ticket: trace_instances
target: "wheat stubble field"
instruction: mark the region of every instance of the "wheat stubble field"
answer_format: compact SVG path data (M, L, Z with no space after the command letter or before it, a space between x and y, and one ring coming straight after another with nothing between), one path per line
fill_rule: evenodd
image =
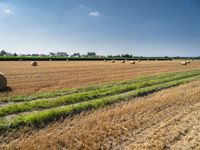
M133 101L121 103L111 106L104 107L103 109L83 113L79 115L60 121L51 124L47 127L39 130L31 130L27 128L16 132L15 135L9 134L1 146L2 149L71 149L69 150L78 149L139 149L137 150L146 149L200 149L200 137L199 133L200 127L199 121L200 117L200 93L199 80L188 84L161 91L145 97L137 98Z
M199 149L200 111L199 113L200 101L200 62L195 61L186 66L182 66L179 61L156 61L152 62L138 62L135 66L128 63L122 64L119 61L113 64L108 62L39 62L39 66L34 68L30 66L30 62L0 62L11 65L7 68L6 65L0 65L8 78L9 82L9 86L13 89L13 93L2 93L1 99L0 116L0 149L104 149ZM19 95L25 95L27 96L15 97Z
M139 62L134 65L130 65L129 62L122 64L119 61L113 64L109 62L106 63L101 61L75 61L71 62L61 61L45 61L39 62L39 66L35 68L31 66L29 61L25 62L0 62L0 71L4 73L7 77L9 81L9 85L12 89L12 92L6 93L0 93L0 97L5 97L19 95L29 95L41 92L51 91L64 88L69 88L85 86L104 83L121 80L130 79L137 77L150 75L155 74L159 74L167 72L173 72L178 71L189 70L199 68L200 64L200 61L193 62L188 66L181 66L179 61L151 61L149 62L145 61Z

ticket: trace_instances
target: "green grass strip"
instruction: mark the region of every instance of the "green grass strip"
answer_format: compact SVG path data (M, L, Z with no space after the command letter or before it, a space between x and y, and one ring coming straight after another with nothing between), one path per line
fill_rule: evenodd
M7 98L0 99L0 101L9 102L17 102L30 101L38 99L41 99L52 98L67 95L84 92L96 90L104 88L109 88L115 86L121 85L129 83L136 83L145 81L155 79L159 79L167 77L181 74L185 74L195 72L199 72L200 70L191 70L193 71L188 71L173 73L169 73L161 75L152 76L142 77L130 80L123 81L121 82L117 82L106 84L91 86L90 86L83 88L69 89L65 89L53 92L49 92L41 94L39 94L28 96L18 96Z
M50 109L48 109L40 111L22 115L15 118L4 124L2 122L0 125L0 130L4 130L8 128L15 128L19 126L30 125L37 125L51 121L62 116L70 115L70 114L81 111L91 109L95 109L116 102L129 99L129 98L147 94L150 93L163 89L189 82L196 79L199 79L199 75L197 78L197 76L195 77L191 77L186 79L182 79L178 80L151 86L139 89L135 91L132 91L116 95L111 96L83 102L66 106L58 107Z
M1 117L4 116L11 114L27 111L29 111L39 109L44 109L48 108L57 107L63 105L71 104L84 101L102 97L108 96L125 92L150 86L175 80L177 80L194 76L200 75L200 73L198 72L191 72L193 73L179 74L174 76L158 79L157 80L153 79L151 80L138 83L130 84L126 84L118 86L108 89L107 88L103 89L96 90L87 92L79 93L74 94L56 98L57 99L51 100L47 99L43 100L35 100L33 101L20 103L8 105L5 106L0 108L0 115Z

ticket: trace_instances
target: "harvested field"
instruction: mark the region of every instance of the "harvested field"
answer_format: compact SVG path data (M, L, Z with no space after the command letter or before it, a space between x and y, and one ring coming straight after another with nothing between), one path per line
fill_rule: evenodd
M128 63L122 64L119 60L114 63L109 63L101 61L94 61L68 62L64 61L59 62L55 61L39 62L39 67L32 67L29 62L21 61L23 62L18 62L0 62L0 72L3 72L6 76L8 80L8 85L12 90L4 93L0 93L0 97L3 98L11 96L22 95L32 95L32 94L55 90L65 88L80 87L95 84L135 78L136 77L143 76L151 74L158 74L166 72L173 72L178 71L189 70L197 68L200 68L200 61L195 61L190 64L186 66L182 66L179 61L144 61L137 63L133 66Z
M1 149L60 149L139 149L137 150L146 149L200 149L199 140L199 133L200 125L199 121L200 115L200 81L194 81L196 82L189 83L168 89L163 90L147 96L133 99L127 102L122 102L115 105L103 107L104 108L88 112L83 112L82 114L73 116L63 120L55 122L44 128L40 129L26 128L19 130L14 133L8 133L6 137L1 137Z
M27 62L17 62L17 65L24 65L24 68L13 70L11 76L27 76L27 78L19 78L26 88L28 90L31 86L35 88L34 84L40 88L41 84L50 83L50 78L53 78L51 86L42 88L35 91L26 91L14 90L8 95L1 96L0 107L0 149L102 149L176 149L181 148L185 144L187 149L199 149L198 144L198 129L200 126L198 122L200 101L200 80L200 62L193 62L186 66L181 66L179 61L159 62L141 62L135 65L123 64L118 60L115 64L104 62L64 62L53 62L39 62L39 67L33 67ZM74 71L78 74L82 74L82 78L73 75ZM66 86L68 82L74 81L75 85ZM40 82L32 82L35 74L35 79L40 79ZM66 79L71 72L71 80ZM17 92L22 92L23 96L19 96ZM64 84L58 84L63 80ZM14 63L12 62L2 62L5 63ZM17 83L17 77L14 81ZM88 85L86 88L82 85ZM47 67L48 63L52 64ZM106 72L108 76L105 78ZM9 78L9 74L5 74ZM68 67L73 65L73 68ZM62 68L58 66L61 64ZM18 72L22 70L25 72ZM39 72L40 76L37 76Z

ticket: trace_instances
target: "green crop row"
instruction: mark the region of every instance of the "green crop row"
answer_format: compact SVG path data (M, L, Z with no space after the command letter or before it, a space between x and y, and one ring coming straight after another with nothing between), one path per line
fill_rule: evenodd
M63 89L58 91L50 92L39 94L28 96L18 96L7 98L0 99L0 101L9 102L17 102L30 101L40 99L46 99L58 97L62 96L67 95L84 92L97 90L100 89L110 88L115 86L119 86L121 85L137 83L146 81L151 80L160 80L158 79L174 76L182 76L183 74L186 75L195 74L193 73L199 74L200 70L194 70L190 71L186 71L182 72L170 73L153 76L149 76L137 78L135 79L118 82L117 82L106 84L97 85L85 87L85 88L67 89Z
M16 103L8 105L4 105L6 106L0 108L0 117L5 116L7 115L21 112L34 110L39 109L43 109L61 106L63 105L67 105L80 102L94 99L113 95L123 93L128 91L132 91L138 89L154 85L182 79L191 77L198 76L200 75L200 71L192 71L194 72L189 72L180 74L176 74L169 76L155 79L155 78L135 83L128 82L123 84L121 84L111 87L107 87L93 90L84 92L71 94L59 97L57 97L53 99L40 99L27 102Z
M193 76L195 77L190 77L173 81L168 82L154 85L145 87L144 88L140 88L134 91L131 91L113 95L88 101L86 101L78 103L60 107L50 108L52 109L47 109L35 112L31 112L26 114L20 115L8 121L1 121L0 124L0 130L3 131L9 128L15 128L19 126L32 125L38 125L42 123L46 123L62 116L66 116L71 114L77 112L89 109L95 109L115 102L124 100L128 99L132 97L138 96L146 94L166 88L168 88L177 85L189 82L196 79L199 79L199 76Z

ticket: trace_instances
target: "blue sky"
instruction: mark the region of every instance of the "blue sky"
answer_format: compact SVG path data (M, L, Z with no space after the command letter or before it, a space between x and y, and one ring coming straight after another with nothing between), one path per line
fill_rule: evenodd
M25 53L48 53L51 51L64 51L70 54L76 52L85 53L89 51L94 51L98 54L108 55L109 54L120 54L127 53L139 56L200 56L200 0L0 0L0 49L10 50L10 52Z

